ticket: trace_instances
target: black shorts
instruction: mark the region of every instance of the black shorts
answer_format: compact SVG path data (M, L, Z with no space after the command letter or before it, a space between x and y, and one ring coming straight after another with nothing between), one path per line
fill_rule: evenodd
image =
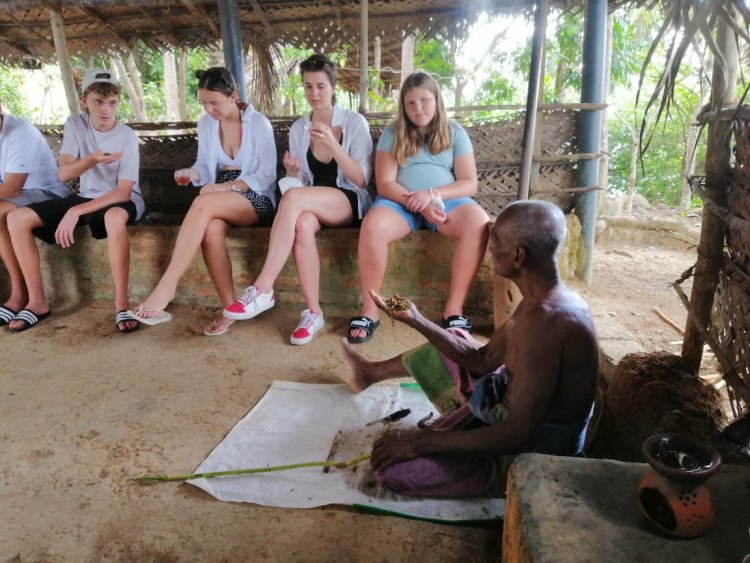
M334 188L343 193L347 198L351 207L353 219L349 226L357 227L361 225L362 219L359 218L359 204L357 194L352 190L336 187Z
M55 237L55 231L68 210L76 206L93 200L74 194L63 198L57 198L31 204L26 206L37 214L44 226L33 229L33 234L48 244L56 244ZM78 225L88 225L94 239L103 239L107 237L104 216L107 211L112 208L123 208L128 214L127 224L133 224L137 214L135 204L131 201L116 203L88 214L82 215L79 220Z

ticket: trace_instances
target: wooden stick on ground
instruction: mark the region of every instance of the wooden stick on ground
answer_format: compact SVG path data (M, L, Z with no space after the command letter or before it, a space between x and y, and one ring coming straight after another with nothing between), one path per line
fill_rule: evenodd
M658 307L654 306L653 311L668 324L680 333L684 335L685 330L675 322L668 317Z

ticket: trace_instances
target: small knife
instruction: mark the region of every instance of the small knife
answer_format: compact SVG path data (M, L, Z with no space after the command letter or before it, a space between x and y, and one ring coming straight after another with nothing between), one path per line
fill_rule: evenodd
M374 425L380 423L385 423L394 422L403 419L411 413L410 409L406 408L397 411L383 418L375 420L366 424L365 426L369 426Z

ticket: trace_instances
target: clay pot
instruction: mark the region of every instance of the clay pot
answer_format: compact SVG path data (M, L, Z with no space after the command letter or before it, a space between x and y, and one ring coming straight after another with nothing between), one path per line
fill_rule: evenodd
M676 537L688 538L700 536L710 528L714 521L715 510L712 494L705 481L718 470L721 464L721 457L710 445L687 435L675 434L655 434L645 440L643 446L643 454L650 466L639 484L638 502L643 515L660 531Z

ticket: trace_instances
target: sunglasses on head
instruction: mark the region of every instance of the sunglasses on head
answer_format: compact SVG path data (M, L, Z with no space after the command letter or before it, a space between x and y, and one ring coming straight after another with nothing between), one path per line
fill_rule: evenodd
M330 62L324 59L320 59L308 60L310 59L303 61L300 65L300 69L304 71L312 71L321 70L327 67L332 68L333 66Z
M197 70L195 72L195 76L199 81L205 78L206 81L216 81L220 82L224 85L231 90L235 91L235 86L232 80L230 80L225 76L223 72L217 71Z

